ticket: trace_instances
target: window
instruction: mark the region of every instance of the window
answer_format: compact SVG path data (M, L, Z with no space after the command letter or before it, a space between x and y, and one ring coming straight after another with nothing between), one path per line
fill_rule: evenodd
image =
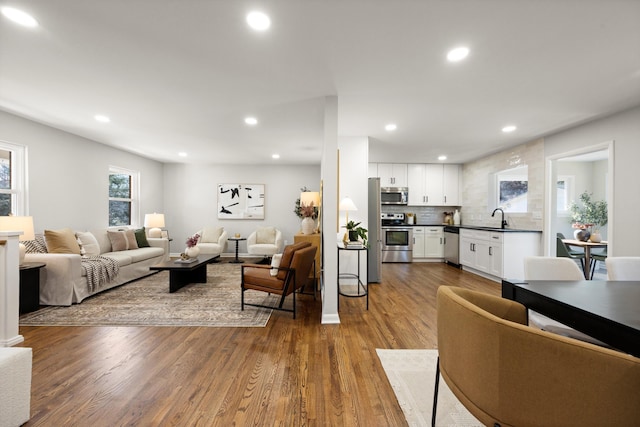
M109 176L109 226L117 226L132 225L138 222L138 173L133 171L115 167L110 167Z
M569 215L569 206L571 201L575 199L574 182L574 176L558 176L557 183L557 213L563 215Z
M0 141L0 216L5 216L10 214L17 215L27 215L25 188L26 178L26 151L25 147Z

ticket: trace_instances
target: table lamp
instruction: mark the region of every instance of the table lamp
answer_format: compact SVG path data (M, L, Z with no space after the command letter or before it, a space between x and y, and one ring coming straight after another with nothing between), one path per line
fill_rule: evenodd
M341 211L345 211L346 213L346 225L347 227L349 222L348 217L348 212L351 211L356 211L358 210L354 203L349 197L345 197L340 201L339 206L339 210ZM348 237L348 229L343 238L343 241L346 242L349 240Z
M33 220L32 216L0 216L0 230L5 231L20 231L23 233L19 235L19 264L23 266L26 252L26 246L21 242L35 239Z
M148 236L152 238L161 238L161 228L165 226L165 221L164 214L158 213L151 214L145 214L144 226L149 229Z

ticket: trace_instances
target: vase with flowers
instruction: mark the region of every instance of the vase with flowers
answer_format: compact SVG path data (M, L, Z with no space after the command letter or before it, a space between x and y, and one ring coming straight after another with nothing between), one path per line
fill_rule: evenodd
M200 235L196 233L188 238L186 241L186 246L187 246L184 253L189 258L195 258L199 255L200 251L200 250L197 246L198 241L200 237Z
M608 210L606 201L593 201L591 193L585 191L580 196L581 206L574 201L570 204L569 209L571 216L572 227L575 229L574 236L577 240L585 241L589 240L598 244L601 240L600 228L608 223Z
M301 228L302 234L311 234L315 233L317 228L315 220L318 218L318 207L312 202L308 205L301 204L301 200L299 197L296 201L294 212L301 220ZM305 187L301 188L302 193L310 191Z

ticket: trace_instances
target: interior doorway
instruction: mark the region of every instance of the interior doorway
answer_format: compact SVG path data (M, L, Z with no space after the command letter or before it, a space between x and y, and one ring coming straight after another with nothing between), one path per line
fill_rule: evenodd
M556 256L556 238L559 232L568 238L573 238L574 230L569 206L573 202L580 204L579 200L582 193L586 192L590 194L593 200L603 200L607 202L609 220L605 226L600 227L602 239L608 242L607 255L612 255L612 242L609 237L612 233L613 224L611 223L613 202L613 140L604 143L560 154L547 158L547 177L545 189L546 206L544 236L545 255ZM606 279L606 269L603 262L598 262L595 266L594 279Z

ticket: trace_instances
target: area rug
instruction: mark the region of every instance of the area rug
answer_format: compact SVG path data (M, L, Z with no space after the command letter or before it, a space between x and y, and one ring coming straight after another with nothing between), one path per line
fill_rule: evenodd
M377 353L380 360L409 426L431 426L435 374L438 354L437 350L396 350L376 349ZM439 384L436 425L440 427L446 426L469 427L483 426L483 424L470 414L462 404L456 398L441 377Z
M169 293L169 271L164 271L98 294L70 307L48 307L20 316L20 325L47 326L196 326L219 327L265 327L273 310L246 306L243 312L240 306L240 265L219 263L207 265L207 283L189 284L173 293ZM245 302L274 305L277 297L255 291L246 291Z

